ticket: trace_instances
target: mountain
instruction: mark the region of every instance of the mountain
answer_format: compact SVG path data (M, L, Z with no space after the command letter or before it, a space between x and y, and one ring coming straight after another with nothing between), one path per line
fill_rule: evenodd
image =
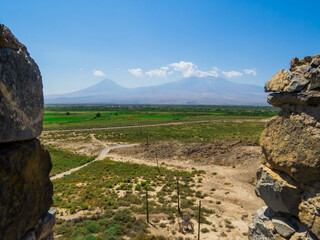
M46 95L45 100L45 104L196 104L219 105L267 105L266 100L266 93L264 93L263 87L252 85L235 83L218 77L207 77L205 78L191 77L177 81L149 87L127 88L121 86L109 79L104 80L97 84L82 90L64 94Z

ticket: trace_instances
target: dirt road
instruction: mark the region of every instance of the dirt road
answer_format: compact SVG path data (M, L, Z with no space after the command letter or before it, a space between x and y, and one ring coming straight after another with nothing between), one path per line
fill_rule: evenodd
M54 180L63 177L63 176L71 174L71 173L80 169L87 166L89 164L96 161L105 159L108 155L109 151L113 149L129 147L137 145L138 144L120 144L122 145L105 146L101 152L99 154L94 160L90 162L75 168L73 168L67 171L56 175L50 178L52 180Z

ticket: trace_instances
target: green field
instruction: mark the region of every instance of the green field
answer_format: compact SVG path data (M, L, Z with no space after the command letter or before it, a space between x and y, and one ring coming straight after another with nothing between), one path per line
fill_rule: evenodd
M60 221L57 227L57 234L62 235L64 239L122 239L121 236L126 236L132 239L150 239L145 237L146 225L144 221L138 220L134 217L134 214L146 214L146 197L145 188L147 187L149 192L154 192L154 194L149 194L149 210L150 214L164 213L173 221L178 215L178 211L176 206L177 198L176 179L179 178L179 189L181 201L181 212L187 211L191 213L191 217L196 217L197 211L197 199L201 199L205 197L200 191L196 191L191 188L201 183L194 178L202 176L203 171L194 170L190 172L184 171L171 170L144 165L116 162L108 160L104 160L89 164L88 166L62 178L53 181L54 189L54 206L66 209L72 214L82 210L93 210L97 208L103 209L103 214L98 217L100 221L85 221L81 223L74 224ZM203 224L211 224L205 217L215 213L212 209L202 208L203 214L201 220Z
M258 144L261 133L265 126L265 122L239 122L228 121L224 122L219 122L199 123L175 125L164 125L149 127L144 127L128 128L104 130L86 131L76 132L77 136L83 136L80 140L74 139L74 132L55 132L47 133L49 134L41 139L63 140L65 142L74 142L79 141L90 142L91 140L89 134L94 134L97 139L110 142L141 143L149 141L149 142L166 141L195 142L209 143L218 140L239 140L243 142L254 143Z
M74 168L94 160L94 157L89 157L81 155L74 154L68 151L66 151L54 148L50 146L46 146L47 149L50 153L52 164L52 169L49 176L53 176L59 173L64 172L72 168Z
M69 105L65 106L46 106L44 116L44 130L74 129L98 128L116 126L126 126L152 124L174 122L182 122L208 120L223 119L256 119L267 118L276 115L280 111L276 108L268 107L236 107L206 106L146 106L142 105L132 106L127 105L113 106L109 105L97 106L87 106ZM101 116L97 117L98 112Z

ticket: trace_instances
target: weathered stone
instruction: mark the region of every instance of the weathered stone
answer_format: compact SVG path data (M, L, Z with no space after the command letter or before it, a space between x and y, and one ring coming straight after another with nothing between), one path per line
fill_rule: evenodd
M274 239L274 234L275 230L271 220L275 215L275 214L271 209L266 206L264 206L256 211L253 218L252 223L249 227L249 231L248 238L250 240L267 240Z
M40 135L42 130L43 114L43 104L42 81L40 72L37 65L29 55L25 48L11 33L5 26L0 25L0 103L1 107L0 112L0 142L8 142L32 139Z
M265 91L268 92L297 92L303 90L310 81L304 78L304 76L299 74L294 74L288 70L281 70L276 73L277 74L270 79L265 85Z
M307 188L305 193L303 195L304 200L302 202L299 206L299 218L302 223L306 226L319 238L320 238L320 181L313 186Z
M51 235L53 235L53 228L55 224L56 217L56 213L57 209L55 208L50 208L50 209L45 215L45 216L38 221L38 225L36 229L37 240L38 239L46 239L50 238Z
M319 105L320 103L320 93L310 93L300 92L298 93L273 93L268 95L268 100L267 98L268 103L276 107L280 107L284 105L285 104L292 104L296 105L309 106L314 105L312 106Z
M301 201L301 199L299 195L300 191L297 183L293 180L287 174L282 172L274 171L264 166L259 168L257 172L257 180L255 184L255 189L257 196L261 197L268 206L275 212L280 212L287 213L298 216L298 207Z
M1 143L0 146L0 230L0 239L13 240L20 240L28 232L32 230L38 224L38 220L46 214L52 203L52 196L53 192L49 174L52 166L48 151L40 144L39 140L35 139L33 140L23 141L12 143Z
M260 141L265 158L272 168L278 170L288 173L296 182L305 183L320 179L320 121L320 105L313 107L304 108L303 106L283 105L281 113L280 111L279 116L273 117L271 121L267 123L266 127L261 136Z
M28 233L23 237L23 239L21 240L37 240L36 237L35 233L36 232L32 231Z
M290 239L291 240L318 240L313 234L308 231L303 231L305 232L297 232L293 235L292 236Z
M286 238L291 236L298 230L296 226L294 226L294 224L287 219L285 218L275 218L271 220L276 230L281 236Z
M265 86L266 91L279 92L268 95L268 101L272 106L281 107L281 111L267 123L266 127L261 136L260 143L262 147L262 162L265 166L257 171L256 192L272 210L276 211L277 216L283 219L273 217L272 221L277 232L284 238L294 240L306 239L311 240L320 239L320 124L320 54L313 56L307 56L303 59L295 58L290 62L291 66L289 70L280 70ZM273 231L270 239L276 239L276 235ZM254 233L258 230L250 230ZM263 239L258 237L255 239Z
M18 40L11 32L7 27L2 24L0 24L0 48L9 48L14 50L18 50L21 49L25 51L26 51L26 47L21 43Z
M311 75L310 76L311 80L308 90L312 90L320 88L320 67L319 67L315 69L314 68L311 72Z

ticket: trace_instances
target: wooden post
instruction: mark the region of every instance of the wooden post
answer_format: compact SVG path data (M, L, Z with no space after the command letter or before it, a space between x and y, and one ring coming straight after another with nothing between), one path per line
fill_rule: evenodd
M198 240L200 240L200 226L201 212L201 201L199 201L199 209L198 224Z
M147 146L149 146L149 130L147 130Z
M147 217L147 223L149 223L149 216L148 201L148 193L147 184L146 187L146 203Z
M178 201L177 199L178 207L178 211L179 215L181 215L180 206L180 198L179 185L179 181L178 177L176 178L177 182L177 189Z
M157 152L155 152L156 160L158 170L159 174L161 174L160 171L159 164L158 163Z

